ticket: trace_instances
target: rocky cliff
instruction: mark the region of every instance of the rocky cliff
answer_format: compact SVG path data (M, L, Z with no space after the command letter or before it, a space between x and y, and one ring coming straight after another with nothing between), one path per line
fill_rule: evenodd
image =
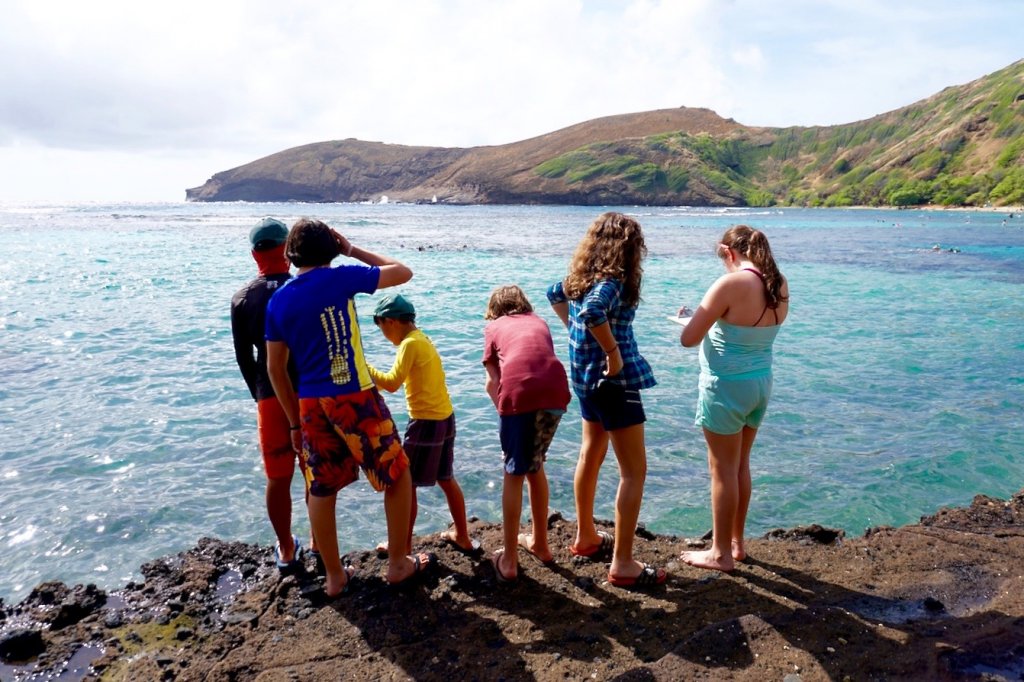
M325 202L376 201L383 195L398 201L464 203L711 205L953 205L1016 204L1024 202L1024 60L970 83L950 88L915 104L856 123L822 127L757 128L745 126L705 109L680 108L607 117L585 122L535 138L504 145L467 148L412 147L351 139L311 144L286 150L215 175L203 185L185 191L191 201L302 201Z
M269 548L205 539L189 551L143 565L144 579L108 596L94 587L42 584L17 606L0 607L0 677L4 680L54 679L254 681L370 679L465 680L692 680L1019 680L1024 670L1024 497L1024 490L1007 501L980 496L966 509L945 509L902 528L877 527L856 538L816 526L774 532L747 542L748 558L730 575L694 569L675 560L680 551L703 541L654 535L638 528L636 558L669 569L666 585L634 592L607 583L608 563L569 556L575 526L554 515L549 522L554 561L545 564L521 550L517 584L498 583L488 558L462 555L435 535L415 539L416 549L436 552L440 565L401 592L384 585L385 560L368 550L347 555L358 572L348 593L325 601L312 560L305 571L286 577L277 575ZM472 521L471 532L491 552L502 544L500 526Z

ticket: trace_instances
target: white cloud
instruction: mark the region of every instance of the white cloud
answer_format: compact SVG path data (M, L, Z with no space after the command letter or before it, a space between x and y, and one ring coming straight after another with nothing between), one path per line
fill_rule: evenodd
M732 60L738 65L759 71L764 67L764 56L759 46L755 45L749 45L734 49L731 54Z
M995 0L962 5L951 0L903 3L782 0L777 3L701 0L355 0L341 2L234 0L140 3L123 0L6 0L0 32L0 62L17 67L0 69L0 199L89 191L97 198L181 198L185 187L201 184L210 174L294 145L350 137L406 144L462 146L511 142L600 116L684 105L710 108L748 124L775 125L846 122L884 111L1001 67L1020 57L1016 41L991 27L1020 25L1024 7ZM108 174L89 173L89 166L109 168Z

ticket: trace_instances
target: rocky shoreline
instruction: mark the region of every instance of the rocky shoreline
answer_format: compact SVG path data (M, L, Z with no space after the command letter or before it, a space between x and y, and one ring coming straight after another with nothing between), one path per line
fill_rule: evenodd
M874 528L858 539L818 526L776 531L748 542L750 558L729 575L696 570L675 561L681 549L702 542L638 532L636 557L670 569L668 584L645 592L622 590L606 583L607 564L570 557L567 549L574 526L555 513L549 521L556 562L545 565L521 551L521 579L514 585L498 584L487 558L464 556L434 536L418 537L418 548L438 554L440 567L415 585L397 591L383 583L384 560L369 551L347 555L359 570L351 591L333 602L324 600L311 560L304 574L279 577L266 547L203 538L192 550L144 564L144 580L107 595L94 586L40 585L17 606L0 605L0 679L209 680L447 679L496 680L614 679L627 680L729 679L821 680L898 679L1024 679L1024 489L1007 501L979 496L965 509L944 509L910 526ZM473 521L472 531L491 550L501 545L500 526Z

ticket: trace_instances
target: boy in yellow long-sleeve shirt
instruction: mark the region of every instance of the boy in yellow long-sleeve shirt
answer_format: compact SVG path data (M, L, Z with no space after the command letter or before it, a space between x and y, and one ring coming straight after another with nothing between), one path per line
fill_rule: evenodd
M409 459L413 482L413 495L407 552L411 552L412 534L417 512L416 488L439 485L445 495L455 528L444 533L445 540L464 553L475 554L481 551L479 542L469 538L464 496L453 474L454 441L456 432L454 412L447 389L441 360L432 342L415 324L416 314L413 305L400 294L386 296L379 301L374 312L374 321L384 336L398 348L392 368L385 373L368 364L369 372L376 386L389 392L394 392L404 385L409 416L403 446ZM377 550L387 549L383 543Z

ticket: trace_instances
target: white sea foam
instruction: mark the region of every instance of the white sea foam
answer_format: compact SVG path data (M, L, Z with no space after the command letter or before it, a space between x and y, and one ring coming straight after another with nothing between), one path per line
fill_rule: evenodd
M24 528L9 535L8 538L8 547L14 547L21 544L29 542L36 534L39 529L35 526L30 524Z

